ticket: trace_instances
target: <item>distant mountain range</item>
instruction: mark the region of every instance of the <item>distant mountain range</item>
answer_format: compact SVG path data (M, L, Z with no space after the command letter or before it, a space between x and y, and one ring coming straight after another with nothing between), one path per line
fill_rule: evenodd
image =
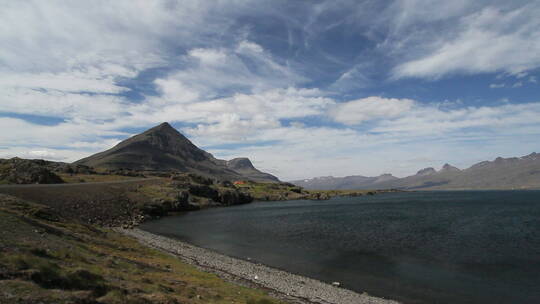
M188 172L220 179L235 180L241 180L246 179L263 182L279 182L278 178L270 174L257 170L248 158L239 158L228 161L217 159L211 154L199 148L169 124L165 122L142 133L134 136L121 142L111 149L93 155L75 162L74 165L84 165L98 169L113 170L130 170L148 172L167 172L171 171Z
M540 154L534 153L526 156L509 158L497 158L493 161L484 161L476 164L467 169L461 170L453 166L446 164L438 171L431 167L420 170L414 175L402 178L398 178L390 174L386 174L376 177L355 176L339 177L328 176L302 180L292 181L293 184L309 189L325 190L336 189L340 190L349 189L361 190L366 189L384 189L425 190L454 190L507 189L540 189Z

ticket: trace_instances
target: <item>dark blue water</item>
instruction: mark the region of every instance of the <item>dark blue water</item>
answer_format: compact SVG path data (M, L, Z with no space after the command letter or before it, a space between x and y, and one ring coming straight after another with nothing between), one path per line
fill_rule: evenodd
M351 198L337 198L327 201L304 201L270 202L192 212L147 223L141 227L148 231L173 237L232 256L251 259L270 266L329 282L336 281L342 282L346 288L408 303L540 303L540 191L476 191L472 192L437 192L393 193Z

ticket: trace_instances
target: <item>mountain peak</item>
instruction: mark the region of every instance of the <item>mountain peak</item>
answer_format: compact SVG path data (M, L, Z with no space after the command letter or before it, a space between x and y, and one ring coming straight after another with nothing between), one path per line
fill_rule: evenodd
M441 172L454 172L461 171L460 169L451 165L447 163L442 167Z
M434 174L436 173L436 170L434 168L430 167L426 168L425 168L418 171L416 175L420 175L422 176Z
M177 133L181 135L181 133L179 132L167 122L163 122L163 123L149 129L142 134L147 133L166 132L172 132Z
M243 169L255 169L252 163L249 159L249 158L242 157L240 158L235 158L227 162L227 166L234 170Z
M209 172L215 169L215 171L227 171L227 168L216 168L216 161L211 154L204 151L195 146L192 142L175 129L169 124L165 122L142 133L134 136L123 141L114 147L108 150L78 161L79 164L85 164L96 168L117 169L128 168L134 170L163 171L171 170L188 171L192 168L196 171ZM226 174L230 172L223 172Z
M398 179L398 178L389 173L384 173L386 174L381 174L380 176L376 177L375 182L379 182L390 181Z
M226 162L226 166L230 169L243 175L253 180L258 181L278 181L277 177L267 173L262 172L255 168L249 158L243 157L235 158Z
M258 170L254 168L250 160L246 158L238 158L229 162L215 158L209 153L199 148L166 121L156 126L121 142L114 147L110 149L80 160L74 163L87 165L96 168L111 170L128 169L142 171L154 171L163 172L172 171L189 172L214 178L231 180L250 179L268 182L275 182L279 181L276 177ZM238 167L243 170L235 170L230 167ZM229 166L232 161L235 166Z
M535 160L540 157L540 154L535 152L531 153L531 154L521 157L521 159L534 160Z

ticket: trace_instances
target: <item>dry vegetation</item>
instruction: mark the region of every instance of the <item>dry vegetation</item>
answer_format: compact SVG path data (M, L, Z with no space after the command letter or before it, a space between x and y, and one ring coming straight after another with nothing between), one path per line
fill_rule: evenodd
M74 183L97 182L107 182L124 181L140 179L140 177L136 177L120 175L96 174L77 174L61 173L57 175L59 175L65 183Z
M191 266L183 263L174 257L140 245L133 240L112 231L74 222L61 217L47 207L27 202L0 194L0 303L226 303L267 304L280 302L269 297L262 291L245 288L228 283L214 275L202 272Z

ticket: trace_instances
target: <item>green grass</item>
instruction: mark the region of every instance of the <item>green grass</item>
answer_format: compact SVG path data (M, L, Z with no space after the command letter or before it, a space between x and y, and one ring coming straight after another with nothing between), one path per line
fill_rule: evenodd
M61 218L54 221L35 216L35 211L47 208L0 195L0 230L2 234L0 238L0 304L4 295L9 295L11 302L75 303L97 301L102 303L213 303L276 304L280 302L266 295L263 291L241 287L225 281L213 274L203 272L170 255L141 245L132 239L112 231L80 224Z

